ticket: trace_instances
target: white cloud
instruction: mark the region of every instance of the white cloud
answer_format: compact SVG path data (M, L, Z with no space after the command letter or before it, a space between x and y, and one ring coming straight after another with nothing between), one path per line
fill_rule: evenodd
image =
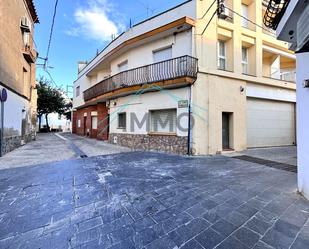
M87 0L87 5L83 7L79 7L74 14L75 25L70 29L66 33L73 36L82 36L85 38L93 39L99 41L107 41L111 39L112 34L118 34L123 25L117 24L111 19L111 13L113 9L111 5L105 0Z

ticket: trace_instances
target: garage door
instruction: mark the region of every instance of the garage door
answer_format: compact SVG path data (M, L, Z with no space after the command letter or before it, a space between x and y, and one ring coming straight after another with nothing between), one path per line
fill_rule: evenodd
M291 145L295 144L295 105L294 103L265 100L249 98L247 100L247 145L249 148L252 147L276 146Z

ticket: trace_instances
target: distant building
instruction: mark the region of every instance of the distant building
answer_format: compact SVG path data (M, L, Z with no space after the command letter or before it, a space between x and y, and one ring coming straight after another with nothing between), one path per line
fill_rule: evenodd
M266 7L265 0L237 0L215 1L201 0L191 0L186 2L135 25L113 41L90 62L79 65L78 79L74 82L73 119L73 133L84 135L139 149L166 151L184 154L190 152L197 155L224 153L228 151L239 151L254 147L296 145L295 120L296 87L295 82L295 54L288 50L287 43L276 40L275 33L265 27L261 28ZM222 3L220 10L205 29L207 24L218 7L217 2Z
M35 24L39 22L38 16L36 12L34 4L32 0L20 0L16 1L8 0L1 0L0 3L0 68L0 89L5 88L8 92L8 98L5 104L4 129L3 153L9 152L23 143L28 141L35 137L36 123L37 94L36 92L35 65L37 54L33 38L34 34Z
M283 0L278 2L271 0L269 4L267 14L264 19L266 25L276 30L278 39L289 42L291 45L291 49L296 52L297 64L296 72L297 78L297 139L298 145L297 149L298 169L298 190L309 199L309 116L309 38L309 2L306 0Z

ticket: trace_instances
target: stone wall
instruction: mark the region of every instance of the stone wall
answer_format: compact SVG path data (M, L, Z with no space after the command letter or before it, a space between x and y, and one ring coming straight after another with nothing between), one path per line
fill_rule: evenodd
M22 140L23 140L24 143L27 143L33 140L35 140L36 136L36 135L33 131L32 133L26 134L23 139L22 138L20 135L5 136L3 139L4 140L3 147L3 155L14 150L22 145Z
M187 143L188 138L186 137L175 136L157 135L153 135L131 134L126 134L114 133L109 135L109 142L114 144L114 138L117 137L117 144L123 146L129 147L138 150L138 149L150 151L157 151L173 153L178 154L187 154Z

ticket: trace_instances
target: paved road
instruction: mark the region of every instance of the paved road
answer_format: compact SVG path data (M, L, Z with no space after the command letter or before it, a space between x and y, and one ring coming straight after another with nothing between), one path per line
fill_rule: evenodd
M34 166L10 169L0 171L0 248L91 248L128 249L132 248L161 249L198 249L205 248L232 249L253 248L257 249L268 248L285 248L300 249L309 248L309 203L296 193L296 174L256 164L222 156L199 158L192 158L155 153L135 152L71 160Z
M129 151L131 149L110 144L105 142L78 136L68 133L49 133L47 134L41 133L37 135L37 140L29 143L5 155L0 160L0 170L10 168L21 167L45 163L48 163L79 158L81 154L85 154L88 156L93 156L110 154Z

